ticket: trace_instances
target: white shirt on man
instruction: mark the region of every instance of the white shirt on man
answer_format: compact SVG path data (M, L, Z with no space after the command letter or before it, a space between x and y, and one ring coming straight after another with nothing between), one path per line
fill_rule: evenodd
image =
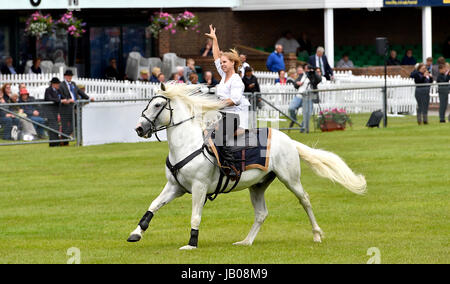
M292 38L293 39L288 39L284 37L281 37L276 43L277 46L279 44L283 46L283 50L285 54L292 53L296 53L298 48L300 47L300 45L296 39Z

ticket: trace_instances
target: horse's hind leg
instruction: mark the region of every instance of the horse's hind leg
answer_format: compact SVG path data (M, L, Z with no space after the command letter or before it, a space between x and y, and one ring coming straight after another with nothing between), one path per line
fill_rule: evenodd
M272 182L276 176L271 172L266 178L264 182L253 186L249 189L250 193L251 201L254 208L255 218L254 223L251 229L246 238L242 241L234 243L234 245L246 245L250 246L252 244L268 214L268 212L265 201L264 195L265 191Z
M313 238L315 242L321 242L321 238L325 235L317 223L316 219L314 215L310 201L307 193L303 189L302 185L300 181L300 171L298 168L298 172L293 168L284 170L277 172L277 176L286 186L289 190L293 192L300 202L307 214L309 218L310 222L312 226Z

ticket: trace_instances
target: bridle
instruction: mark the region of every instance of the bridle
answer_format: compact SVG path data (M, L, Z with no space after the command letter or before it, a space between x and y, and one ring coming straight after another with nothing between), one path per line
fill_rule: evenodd
M188 121L192 120L196 117L194 116L176 123L173 122L173 109L171 106L171 100L165 96L159 95L158 96L154 96L149 102L147 106L143 111L141 117L145 119L146 121L150 123L150 129L145 134L144 132L144 136L150 134L150 136L154 133L158 141L161 142L157 134L157 132L178 126ZM164 105L163 105L155 117L154 120L150 120L145 114L145 113L148 109L152 101L157 98L161 98L165 100L166 101ZM169 123L166 125L161 126L157 128L156 126L156 122L159 117L164 110L169 110L170 112L170 116Z

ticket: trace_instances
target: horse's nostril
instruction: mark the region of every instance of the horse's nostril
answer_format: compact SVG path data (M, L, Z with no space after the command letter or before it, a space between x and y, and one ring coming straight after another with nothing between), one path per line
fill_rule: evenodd
M144 135L144 131L142 127L140 126L136 128L135 131L137 132L138 136L142 137Z

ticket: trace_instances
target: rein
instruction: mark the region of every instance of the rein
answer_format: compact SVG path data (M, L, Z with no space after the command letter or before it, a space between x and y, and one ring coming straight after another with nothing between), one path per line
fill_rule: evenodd
M150 132L155 134L155 136L160 143L161 141L157 134L157 132L178 126L195 118L195 116L193 116L187 119L181 121L177 123L173 123L173 109L171 106L171 101L170 99L163 96L154 96L149 102L147 106L143 111L141 115L141 116L149 122L151 126ZM153 99L157 98L162 98L166 100L166 102L163 107L162 106L159 112L158 112L153 121L148 118L145 114L145 113L153 100ZM170 117L169 124L161 127L160 128L156 128L156 121L159 117L163 110L169 110L170 112Z

